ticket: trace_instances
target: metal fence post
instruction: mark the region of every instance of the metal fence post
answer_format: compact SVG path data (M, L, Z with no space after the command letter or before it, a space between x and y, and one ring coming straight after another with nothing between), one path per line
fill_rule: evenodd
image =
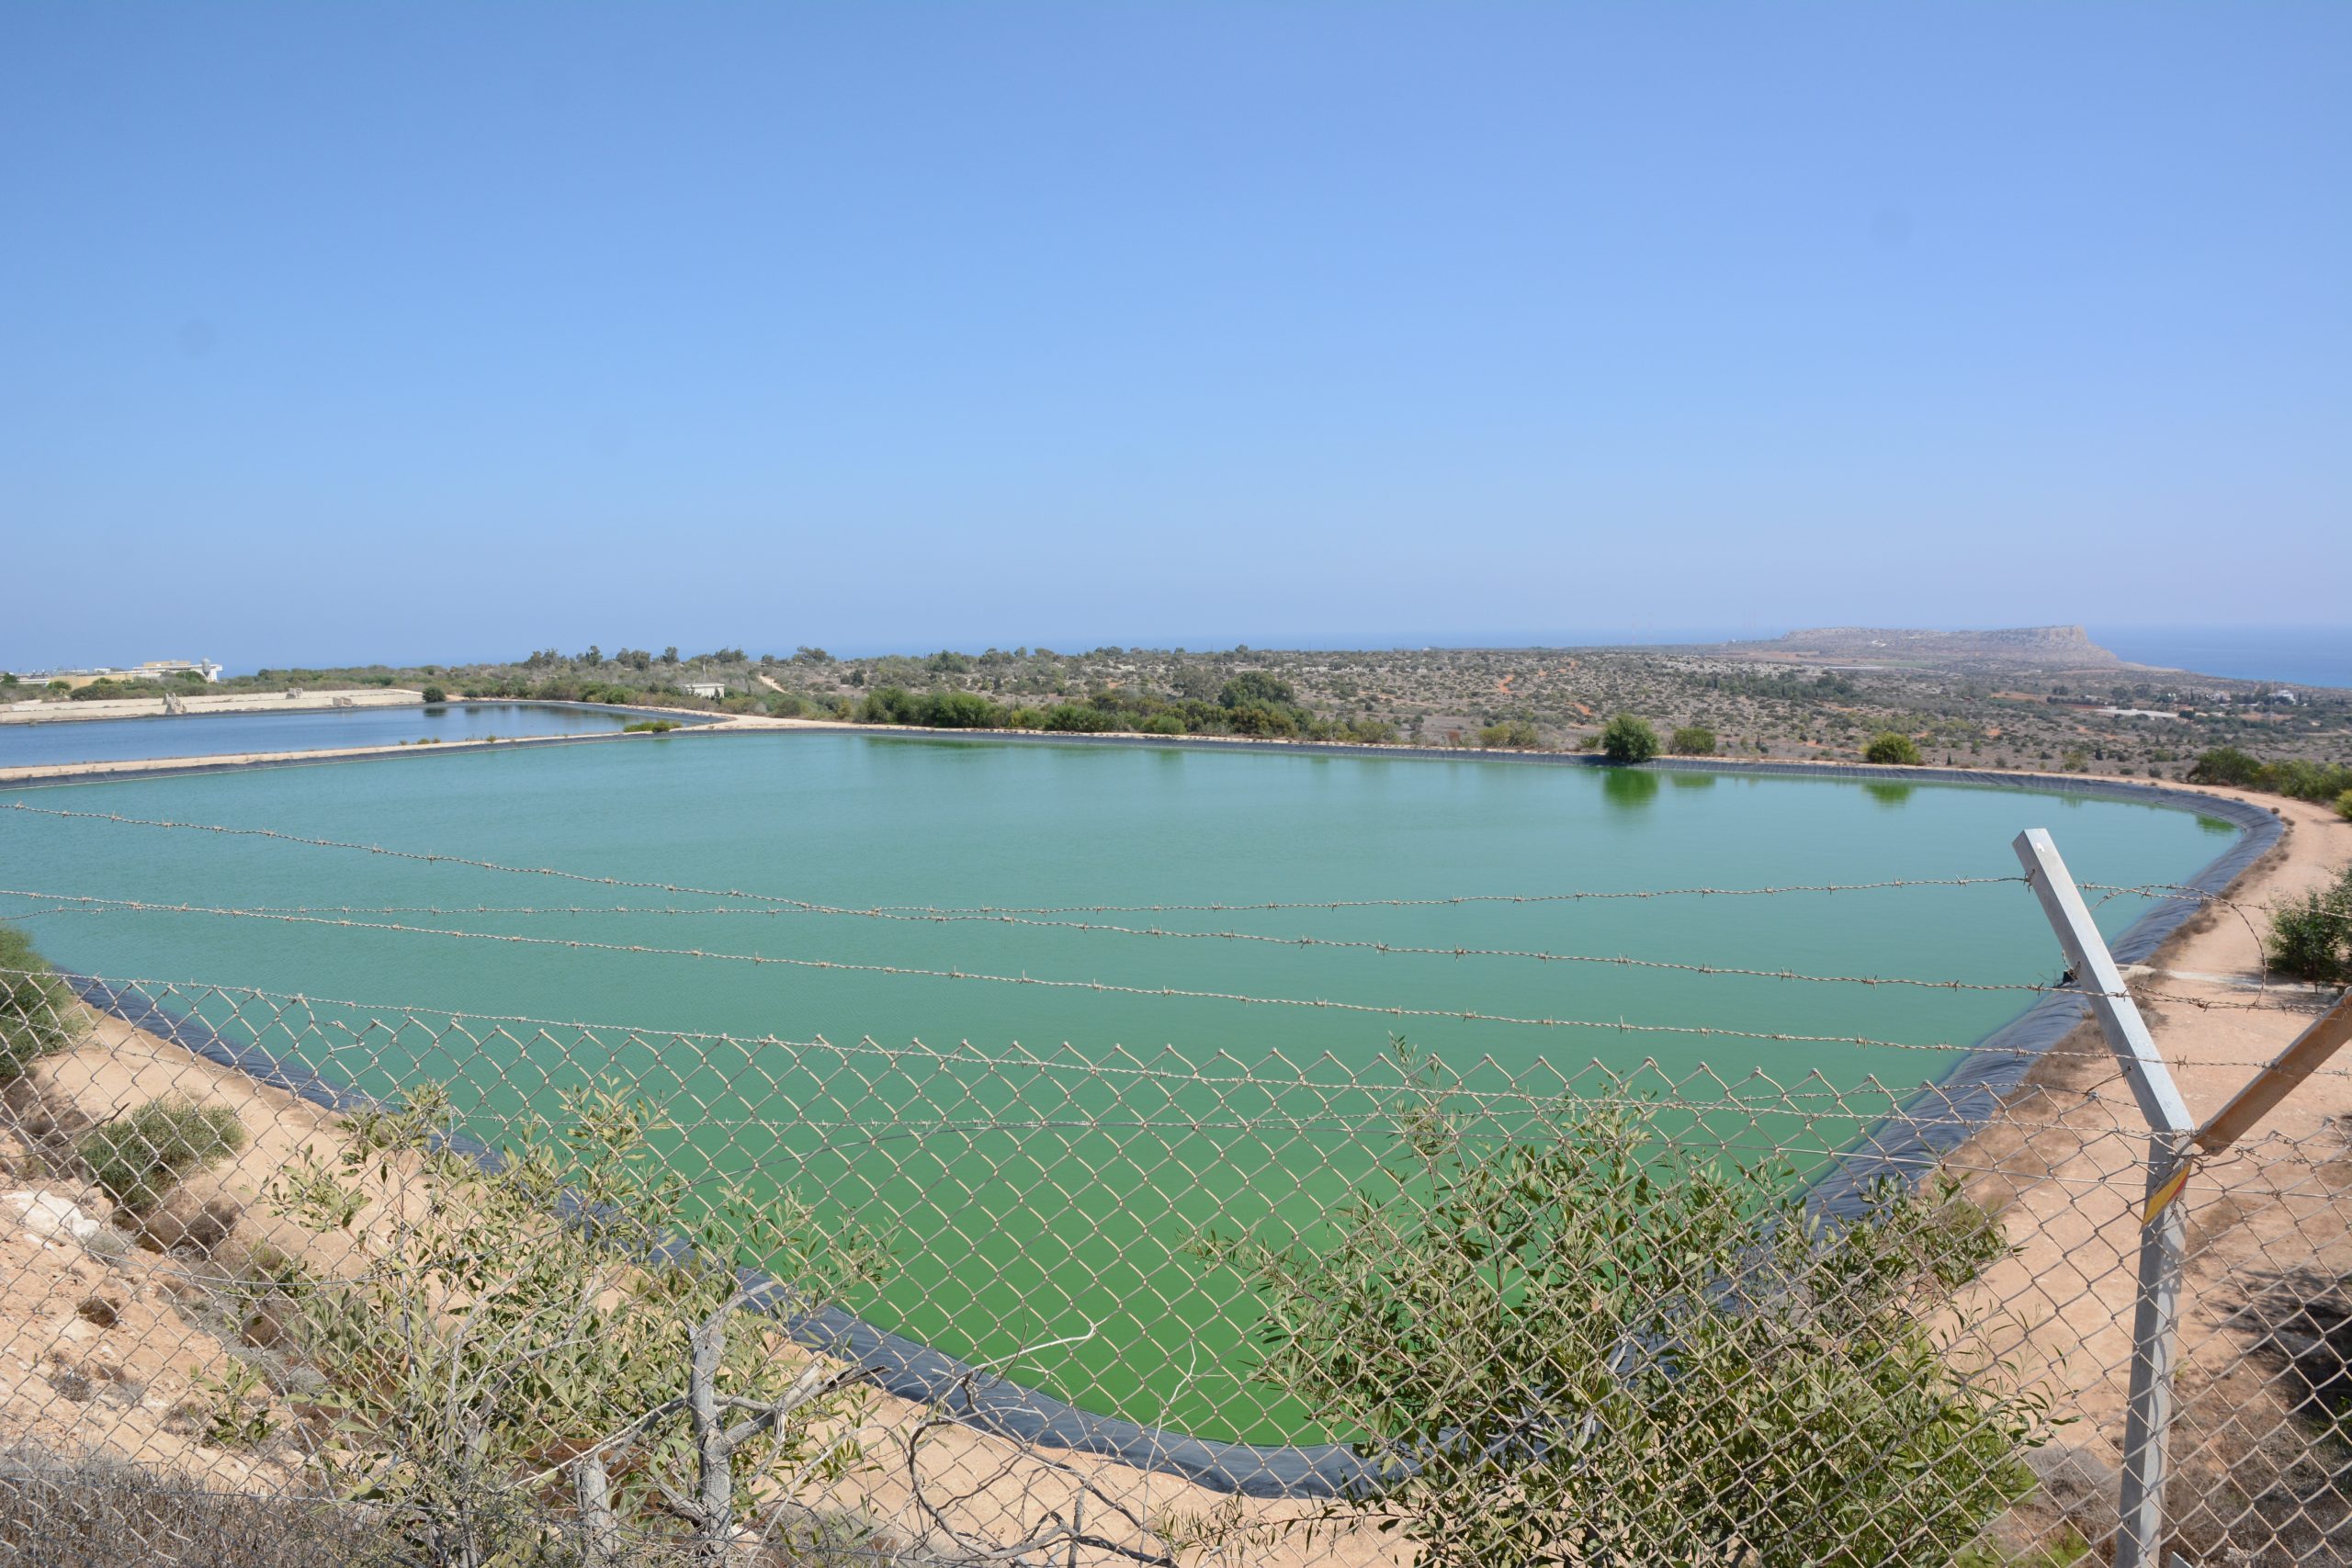
M2114 1568L2160 1568L2164 1541L2164 1500L2179 1293L2185 1247L2185 1217L2176 1201L2188 1175L2196 1126L2077 888L2047 830L2023 831L2012 845L2057 936L2151 1131L2146 1201L2142 1211L2130 1390Z

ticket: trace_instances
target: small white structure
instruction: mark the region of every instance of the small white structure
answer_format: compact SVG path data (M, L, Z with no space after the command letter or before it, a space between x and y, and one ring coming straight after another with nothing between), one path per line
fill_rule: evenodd
M181 673L198 674L207 683L218 682L223 667L216 662L206 660L164 660L146 661L133 668L96 666L81 669L55 669L32 672L18 671L20 682L43 683L61 680L75 690L100 680L120 681L156 680Z
M682 684L682 689L690 694L713 700L723 699L728 694L728 688L724 682L689 682Z
M145 661L130 673L145 679L184 672L199 674L209 683L218 682L223 667L216 662L206 660L164 660Z

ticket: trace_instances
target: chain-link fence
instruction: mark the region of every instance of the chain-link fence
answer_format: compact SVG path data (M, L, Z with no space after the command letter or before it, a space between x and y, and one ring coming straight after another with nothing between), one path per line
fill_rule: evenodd
M744 1039L0 969L0 1560L43 1562L1010 1564L2061 1564L2162 1549L2200 1565L2351 1561L2352 1139L2324 1115L2273 1116L2199 1155L2151 1123L2149 1072L2116 1031L2142 1015L2097 946L2057 998L2081 1026L2022 1056L1997 1097L1925 1090L1890 1042L1883 1080L1591 1064L1512 1072L1392 1047L1362 1062ZM2149 1006L2256 1009L2287 1035L2327 1011L2322 994L2200 995L2134 979ZM2174 1051L2183 1073L2229 1067Z

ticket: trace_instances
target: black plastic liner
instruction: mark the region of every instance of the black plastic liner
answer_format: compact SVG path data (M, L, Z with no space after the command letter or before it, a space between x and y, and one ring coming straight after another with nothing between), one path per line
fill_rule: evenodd
M870 1370L874 1384L894 1396L935 1407L964 1424L1018 1441L1103 1457L1137 1469L1178 1476L1216 1492L1266 1499L1326 1499L1363 1494L1373 1483L1374 1466L1344 1444L1279 1446L1209 1440L1089 1412L865 1322L841 1307L800 1308L780 1282L747 1270L742 1282L797 1343ZM1855 1213L1866 1189L1889 1179L1914 1179L1987 1122L2038 1055L2073 1029L2086 1010L2079 997L2049 992L1866 1135L1806 1195L1810 1210L1832 1219ZM2152 784L1989 771L1668 759L1647 764L1650 769L1975 785L2079 795L2189 809L2241 827L2235 844L2132 924L2110 947L2119 964L2143 961L2200 907L2199 894L2219 893L2277 843L2285 829L2277 813L2266 807ZM95 1007L209 1060L334 1111L363 1110L375 1102L304 1067L225 1039L199 1019L161 1010L141 994L74 976L75 988ZM1334 744L1303 751L1490 760L1496 753ZM1237 749L1242 744L1187 738L1054 736L1053 742L1178 745ZM1595 757L1538 752L1508 760L1570 765L1609 765ZM487 1165L498 1156L478 1140L461 1139L452 1146Z

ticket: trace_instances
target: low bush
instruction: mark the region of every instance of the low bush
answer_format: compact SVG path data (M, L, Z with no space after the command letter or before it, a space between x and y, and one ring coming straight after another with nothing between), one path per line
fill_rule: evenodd
M1503 720L1486 726L1477 732L1477 744L1484 749L1533 749L1540 746L1541 739L1536 728L1526 720Z
M1682 1141L1645 1104L1565 1105L1543 1139L1509 1143L1471 1131L1453 1082L1407 1058L1414 1072L1397 1114L1397 1153L1336 1216L1332 1237L1309 1248L1213 1237L1196 1250L1245 1274L1265 1305L1258 1378L1359 1438L1374 1479L1367 1495L1327 1506L1326 1517L1397 1530L1427 1568L1507 1568L1624 1562L1883 1564L1949 1562L2033 1482L2023 1458L2050 1435L2045 1403L1993 1369L1947 1357L1969 1324L1951 1292L2007 1250L1997 1222L1944 1186L1920 1193L1889 1182L1855 1219L1833 1226L1807 1213L1802 1183L1779 1161L1743 1168L1703 1140ZM1943 1337L1928 1325L1939 1303L1964 1321Z
M997 728L1001 723L1001 714L995 705L978 694L966 692L945 692L934 694L923 699L919 707L920 716L916 721L935 728Z
M233 1111L221 1105L200 1105L183 1097L165 1097L140 1107L82 1135L75 1152L94 1180L112 1200L137 1213L153 1207L181 1178L240 1151L246 1142L246 1131Z
M401 1107L356 1117L338 1165L305 1157L288 1168L266 1196L280 1216L323 1232L352 1227L372 1195L424 1179L433 1201L392 1208L368 1272L346 1280L305 1276L290 1265L257 1286L258 1308L286 1325L285 1353L326 1379L315 1399L335 1422L338 1490L380 1506L410 1546L429 1545L435 1562L539 1564L549 1541L543 1525L511 1517L519 1501L551 1494L581 1499L580 1527L628 1540L695 1535L699 1564L738 1561L725 1547L764 1500L767 1525L788 1548L800 1507L754 1495L753 1482L785 1473L831 1478L863 1462L853 1433L864 1405L858 1368L810 1379L802 1357L779 1353L771 1325L736 1315L755 1305L738 1269L763 1269L781 1299L830 1301L875 1283L887 1258L879 1247L818 1219L786 1190L737 1190L681 1176L671 1161L676 1130L617 1088L595 1086L564 1094L558 1118L518 1117L496 1163L477 1164L449 1148L458 1116L445 1089L423 1085Z
M1297 735L1305 727L1304 710L1286 705L1248 703L1228 707L1225 716L1225 728L1235 735L1279 739Z
M1272 707L1287 705L1295 703L1295 694L1290 683L1266 671L1245 671L1228 679L1219 690L1216 699L1219 705L1229 709L1250 706Z
M1702 726L1687 726L1675 728L1670 738L1669 750L1676 754L1689 756L1713 756L1717 749L1717 738L1713 730Z
M1041 728L1049 731L1085 733L1104 733L1121 728L1118 715L1090 705L1065 702L1056 704L1045 710Z
M664 734L680 728L678 721L663 718L635 721L626 724L622 728L624 733L645 733Z
M1871 741L1864 753L1864 760L1871 764L1891 766L1917 766L1922 763L1922 756L1911 737L1895 731L1886 731L1878 735Z
M1658 739L1655 730L1646 721L1630 714L1622 713L1610 719L1599 734L1600 750L1611 761L1621 763L1646 762L1656 757L1659 749Z
M2189 782L2209 784L2252 788L2259 778L2262 765L2258 759L2236 748L2222 747L2208 750L2199 756L2188 775Z
M447 701L447 694L444 688L436 684L428 684L424 687L421 695L425 705L444 705Z
M2341 797L2352 792L2352 767L2297 758L2267 762L2235 748L2223 747L2203 752L2187 775L2188 782L2259 790L2320 804L2334 804L2342 810Z
M266 1498L206 1489L198 1481L103 1460L37 1454L19 1450L0 1460L0 1563L39 1563L44 1568L193 1568L198 1564L236 1564L240 1568L392 1568L397 1560L388 1549L377 1512L306 1497Z
M2337 815L2348 822L2352 822L2352 788L2347 788L2335 799L2335 806Z
M857 722L882 724L916 725L922 723L922 699L905 688L894 685L886 685L871 690L859 704L856 712Z
M2273 965L2290 976L2313 983L2331 984L2352 980L2352 867L2347 867L2328 886L2309 892L2273 909L2267 950Z
M16 1080L40 1057L69 1047L81 1032L83 1014L71 989L39 953L27 935L16 928L0 923L0 1085Z

